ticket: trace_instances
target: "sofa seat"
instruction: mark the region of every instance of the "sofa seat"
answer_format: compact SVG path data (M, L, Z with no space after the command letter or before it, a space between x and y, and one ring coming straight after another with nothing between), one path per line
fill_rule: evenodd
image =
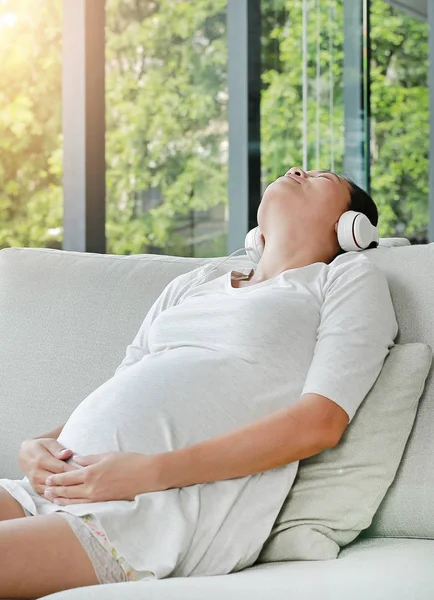
M337 559L326 561L299 561L259 564L236 573L209 577L172 578L153 581L120 583L87 587L85 597L81 588L44 596L46 600L151 600L266 600L434 600L434 540L399 538L357 538L354 542L343 548Z

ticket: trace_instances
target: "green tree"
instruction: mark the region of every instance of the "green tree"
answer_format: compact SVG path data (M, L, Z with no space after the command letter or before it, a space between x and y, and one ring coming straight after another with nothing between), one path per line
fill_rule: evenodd
M429 100L427 76L428 72L428 25L390 7L380 0L373 0L371 37L372 51L371 76L372 129L371 140L372 164L372 193L379 207L381 218L380 233L384 236L403 235L419 243L427 241L429 174Z
M108 207L107 230L111 253L147 252L150 245L155 252L159 248L170 254L188 254L189 250L182 227L188 222L192 211L207 211L213 207L227 204L227 161L222 150L227 138L227 89L226 0L203 0L199 2L162 0L157 3L147 1L107 0L107 160ZM227 250L220 244L221 248L208 246L209 255Z
M379 230L382 237L405 236L418 243L427 242L428 208L428 185L429 115L427 76L428 70L428 25L390 7L382 0L371 0L371 38L372 50L371 73L371 192L379 208L380 216ZM269 183L292 165L302 165L302 3L296 0L263 0L263 83L261 124L262 158L265 183ZM308 77L308 168L331 168L330 128L330 66L333 73L333 107L334 170L343 173L344 132L343 81L343 3L332 0L322 0L320 6L320 78L316 73L317 12L315 3L309 2L307 71ZM320 162L316 162L316 99L317 85L320 93ZM333 50L330 54L330 34L333 41Z
M303 58L302 51L302 3L296 0L262 0L263 32L262 36L263 62L261 112L261 154L265 184L269 183L287 171L291 165L303 166L302 73ZM343 129L344 118L342 90L343 55L343 9L333 0L322 0L318 14L313 3L309 3L307 41L308 50L307 73L308 94L307 109L307 129L308 169L333 169L342 173L344 144ZM333 114L331 119L329 107L330 91L333 86ZM317 132L317 89L319 93L319 136ZM319 40L319 60L320 74L317 78L317 40ZM318 16L320 20L320 38L317 34ZM319 160L317 161L317 139L319 139Z
M61 186L61 25L61 1L33 0L31 7L26 0L4 0L0 5L0 236L0 247L16 246L27 247L56 245L63 213Z
M227 73L226 0L107 0L106 65L107 253L122 254L156 252L167 254L210 256L227 254L224 213L227 209ZM0 5L0 213L0 246L62 247L63 230L61 104L61 1L51 0L1 0ZM372 46L372 121L371 125L372 193L380 209L380 236L404 235L415 241L426 241L428 214L428 25L390 8L381 0L372 0L371 34ZM298 0L262 0L262 80L261 125L262 177L264 187L292 165L302 163L302 3ZM308 3L308 167L343 169L344 137L343 77L343 9L341 0L321 0L319 14L314 1ZM199 226L191 224L199 221L203 242L197 242ZM317 78L317 49L320 73ZM321 35L317 35L318 17Z

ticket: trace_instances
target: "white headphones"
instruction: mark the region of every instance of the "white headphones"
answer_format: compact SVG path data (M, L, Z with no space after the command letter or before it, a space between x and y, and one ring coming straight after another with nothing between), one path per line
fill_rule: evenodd
M377 227L373 226L366 215L362 213L353 211L346 211L341 216L338 223L338 229L337 234L340 247L345 251L361 251L366 249L373 242L379 243L379 236ZM253 263L257 264L261 258L264 248L264 243L261 237L261 232L259 226L250 230L245 237L245 249L248 256Z
M337 233L339 246L345 251L361 251L366 249L373 242L379 243L379 236L377 227L373 226L366 215L362 213L353 211L346 211L341 216L338 223L338 229ZM233 255L244 249L252 263L257 264L262 256L265 245L261 237L261 233L259 225L249 231L245 238L245 247L236 250L212 267L211 272L216 269ZM245 279L244 275L241 279ZM204 275L209 274L205 272Z

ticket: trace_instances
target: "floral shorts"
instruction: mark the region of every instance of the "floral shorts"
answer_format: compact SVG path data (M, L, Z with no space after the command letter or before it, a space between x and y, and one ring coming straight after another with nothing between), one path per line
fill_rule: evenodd
M141 572L134 570L125 558L118 553L108 540L102 527L97 519L91 514L80 516L75 515L65 511L57 511L55 512L67 520L89 557L94 568L100 584L145 580L150 579L155 579L156 575L150 571ZM31 513L25 509L26 515L31 516Z

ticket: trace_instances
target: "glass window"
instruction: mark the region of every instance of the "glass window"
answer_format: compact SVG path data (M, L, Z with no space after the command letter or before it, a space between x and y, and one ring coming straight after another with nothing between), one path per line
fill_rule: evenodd
M106 102L107 220L106 225L107 253L121 254L150 253L190 256L217 256L226 254L227 226L227 166L228 156L226 0L197 0L190 2L167 0L146 1L106 0Z
M379 0L368 3L357 0L261 0L263 20L263 89L261 103L262 180L264 188L291 166L301 166L306 169L330 169L352 178L372 195L379 209L379 232L381 237L406 237L413 243L426 243L428 239L429 142L428 47L428 24ZM370 4L370 30L363 29L363 6ZM366 51L361 54L369 32L370 38L370 73L367 72ZM368 92L370 92L370 121L368 110ZM370 76L370 91L366 84Z
M25 0L0 0L0 224L0 247L62 247L62 223L63 219L61 109L62 3L58 0L40 0L36 3Z
M380 236L385 237L406 237L414 243L427 243L429 215L428 204L429 174L429 92L427 83L428 71L428 24L388 5L382 0L371 0L371 193L380 209Z
M291 166L329 169L351 177L365 189L369 174L365 159L370 157L370 187L380 212L380 237L406 236L414 243L428 242L429 141L428 48L428 24L379 0L370 0L370 84L371 120L367 128L365 72L360 57L362 34L361 12L352 9L365 0L261 0L262 22L261 165L262 190ZM206 257L226 255L228 222L227 0L134 0L106 0L106 160L107 202L106 221L107 253L122 254L154 253ZM0 0L0 247L62 247L63 229L62 159L62 2L58 0Z
M342 174L344 165L343 38L344 40L343 1L327 0L303 2L299 0L261 0L263 29L262 56L261 138L263 189L292 166L300 166L306 170L328 169Z

